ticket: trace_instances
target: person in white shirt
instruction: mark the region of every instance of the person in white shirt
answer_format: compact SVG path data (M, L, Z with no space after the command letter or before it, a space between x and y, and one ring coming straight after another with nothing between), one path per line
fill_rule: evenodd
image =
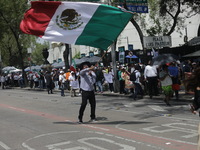
M112 68L108 68L108 71L104 71L104 75L105 81L106 82L109 84L109 89L112 94L114 91L113 83L113 79L114 75L111 69Z
M60 71L59 80L60 84L61 96L65 96L64 92L65 86L66 76L65 78L64 71Z
M0 78L2 89L6 88L5 87L5 85L6 79L4 74L3 73L0 77L2 78Z
M71 71L71 73L68 79L70 81L69 86L70 84L70 89L71 97L77 96L76 93L76 91L79 87L79 83L76 75L74 71Z
M141 78L140 68L137 64L135 67L134 73L135 72L136 79L133 84L135 85L133 97L133 98L135 101L139 93L139 96L140 94L142 99L143 97L143 91L140 80Z
M14 86L17 87L18 87L19 74L18 73L14 73L14 78L13 76L14 80Z
M144 73L144 78L146 82L147 80L147 85L150 98L152 99L153 95L156 96L158 95L158 78L157 67L159 66L155 65L152 65L150 60L148 64L145 68Z
M79 117L78 115L79 122L77 123L82 123L83 121L83 116L87 103L88 99L89 101L91 107L91 111L90 118L91 118L90 122L92 122L96 121L96 117L95 113L96 109L96 101L94 88L94 84L96 81L96 75L93 70L94 70L95 67L93 66L88 62L83 62L80 66L81 71L80 72L80 77L81 81L80 82L80 86L82 93L82 102L79 111Z

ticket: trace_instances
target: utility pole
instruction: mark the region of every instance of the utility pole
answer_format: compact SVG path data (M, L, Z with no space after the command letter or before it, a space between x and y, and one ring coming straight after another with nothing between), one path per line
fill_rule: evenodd
M119 81L117 79L117 71L116 56L116 51L115 53L116 46L116 42L114 42L111 46L111 50L112 64L114 76L114 83L113 81L114 91L115 93L119 91L119 88L118 90L119 86Z

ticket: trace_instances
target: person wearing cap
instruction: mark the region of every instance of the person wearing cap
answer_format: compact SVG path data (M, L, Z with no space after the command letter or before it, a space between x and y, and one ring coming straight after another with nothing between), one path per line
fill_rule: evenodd
M191 72L194 72L198 67L198 66L195 61L194 63L193 61L192 66Z
M65 86L65 82L66 80L64 75L64 71L60 71L59 80L60 84L61 96L65 96L64 92Z
M88 62L85 62L80 65L80 86L82 93L82 102L79 111L79 117L78 115L79 122L77 123L83 123L83 116L87 103L87 101L88 99L91 107L91 113L90 118L91 118L90 122L92 122L96 121L96 117L95 113L96 109L96 102L95 95L94 86L93 86L96 81L96 76L93 70L94 70L95 67L94 66L90 67L92 65Z

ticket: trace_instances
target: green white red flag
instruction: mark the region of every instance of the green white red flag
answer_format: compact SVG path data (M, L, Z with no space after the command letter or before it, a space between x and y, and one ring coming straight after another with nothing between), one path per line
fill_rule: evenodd
M20 28L24 33L34 35L42 38L49 41L53 41L77 45L85 45L103 49L107 49L117 38L123 30L131 18L132 18L133 14L125 12L118 8L112 6L101 4L96 3L78 2L51 2L39 1L31 2L31 8L25 13L24 18L21 22Z

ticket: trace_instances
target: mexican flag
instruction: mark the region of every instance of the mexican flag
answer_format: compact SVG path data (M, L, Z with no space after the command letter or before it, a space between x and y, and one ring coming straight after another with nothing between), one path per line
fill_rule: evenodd
M85 45L103 49L105 50L116 40L119 35L123 30L133 15L132 13L122 11L121 9L112 6L101 4L96 3L80 2L54 2L36 1L31 2L31 7L24 15L24 19L21 21L20 28L24 33L34 35L42 38L49 41L53 41L77 45Z

